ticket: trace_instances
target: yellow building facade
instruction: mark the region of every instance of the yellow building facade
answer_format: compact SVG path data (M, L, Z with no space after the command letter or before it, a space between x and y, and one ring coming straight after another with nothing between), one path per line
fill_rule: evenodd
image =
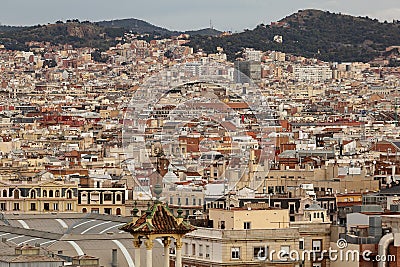
M78 185L73 182L47 180L45 181L10 181L8 182L0 181L0 210L4 213L30 213L32 214L54 212L67 212L69 213L77 211L77 199Z

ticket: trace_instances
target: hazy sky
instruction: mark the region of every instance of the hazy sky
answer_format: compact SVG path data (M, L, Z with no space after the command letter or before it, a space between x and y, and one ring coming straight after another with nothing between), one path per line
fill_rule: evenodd
M378 1L368 0L279 0L275 1L267 0L157 0L62 0L1 0L0 9L0 23L4 25L28 25L43 24L60 20L75 19L96 21L120 18L138 18L172 30L186 30L204 28L209 26L211 19L214 29L240 31L246 28L251 29L261 23L269 23L280 19L300 9L313 8L346 14L366 16L390 21L394 19L400 19L400 0L382 0Z

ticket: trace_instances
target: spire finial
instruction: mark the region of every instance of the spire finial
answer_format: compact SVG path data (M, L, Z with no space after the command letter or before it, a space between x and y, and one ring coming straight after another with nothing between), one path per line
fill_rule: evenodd
M137 207L137 202L135 199L134 203L134 207L132 211L133 213L133 217L139 217L138 214L139 211Z

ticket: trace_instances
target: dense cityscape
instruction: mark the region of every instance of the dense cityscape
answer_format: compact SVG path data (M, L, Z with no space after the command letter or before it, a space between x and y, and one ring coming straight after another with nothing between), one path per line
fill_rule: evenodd
M102 51L94 47L75 47L71 44L31 41L24 43L28 50L12 50L0 44L0 266L130 266L163 267L260 266L335 267L346 266L398 266L397 258L400 254L400 144L399 112L400 104L400 67L389 66L398 56L399 46L387 46L385 54L368 62L326 62L314 57L306 57L277 50L262 51L245 46L234 60L229 60L224 48L216 46L213 54L189 46L191 34L183 33L164 38L128 32L115 39L116 45ZM276 35L271 41L277 44L285 42L285 36ZM233 33L223 32L222 37Z

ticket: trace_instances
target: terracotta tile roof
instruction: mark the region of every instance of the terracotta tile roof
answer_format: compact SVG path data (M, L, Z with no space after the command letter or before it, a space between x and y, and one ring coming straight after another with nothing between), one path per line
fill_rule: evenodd
M119 229L128 232L132 234L141 234L145 235L150 234L186 234L196 229L187 222L183 221L180 224L178 220L166 206L161 203L156 203L150 208L150 212L145 213L138 219L124 225Z

